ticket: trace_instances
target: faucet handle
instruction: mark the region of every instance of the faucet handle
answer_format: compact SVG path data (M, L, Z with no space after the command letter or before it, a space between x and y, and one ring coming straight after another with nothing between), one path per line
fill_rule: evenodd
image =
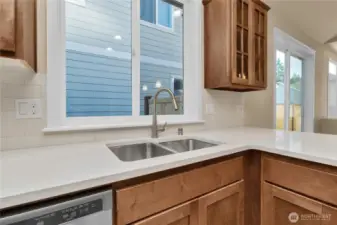
M165 122L162 128L158 128L159 133L160 132L164 132L166 130L167 122Z

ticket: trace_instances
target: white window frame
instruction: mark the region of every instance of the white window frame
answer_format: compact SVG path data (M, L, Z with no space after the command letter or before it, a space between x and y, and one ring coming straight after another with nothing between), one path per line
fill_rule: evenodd
M336 91L337 89L337 74L334 74L330 73L330 67L329 69L330 63L331 63L335 65L337 68L337 62L332 59L329 59L328 64L328 76L327 83L328 81L327 86L328 87L327 90L327 117L330 118L337 118L337 116L335 116L329 115L329 82L331 81L331 77L334 76L335 76L336 82ZM337 95L337 91L336 94ZM336 97L337 100L337 96Z
M172 27L169 27L159 24L158 19L158 1L160 0L156 0L156 6L155 19L155 23L153 23L140 19L141 26L142 25L143 25L157 29L167 32L172 33L174 32L175 22L173 14L173 6L170 7L172 7L172 11L171 20ZM183 2L179 0L175 0L178 2Z
M90 117L66 117L66 56L65 15L65 1L48 0L47 11L48 9L47 22L47 64L48 68L47 73L47 127L42 131L47 132L52 132L78 130L88 130L103 129L125 127L132 127L147 126L151 125L152 120L151 116L140 116L140 14L140 0L132 0L132 17L133 21L132 28L133 55L132 66L132 116ZM202 82L202 13L202 5L201 1L195 0L175 0L184 4L184 57L183 61L184 69L184 115L162 115L158 116L159 123L167 122L171 124L196 123L202 123L202 96L203 91Z

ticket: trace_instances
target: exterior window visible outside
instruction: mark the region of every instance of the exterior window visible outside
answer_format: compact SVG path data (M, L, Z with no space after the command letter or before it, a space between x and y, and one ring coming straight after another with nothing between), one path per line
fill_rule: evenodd
M158 101L158 110L159 120L164 120L168 122L187 122L200 121L202 113L201 109L201 68L196 65L201 56L201 38L199 34L198 20L191 18L199 18L201 14L194 9L202 3L192 1L187 3L180 0L175 0L174 5L160 0L154 1L148 0L145 6L142 0L133 0L113 1L109 0L87 1L67 0L63 1L48 1L48 27L55 29L48 29L48 71L47 88L48 100L48 127L67 126L88 126L101 124L126 125L138 123L142 125L150 123L152 114L153 102L152 98L159 88L169 88L175 93L179 107L178 111L174 111L171 101L166 93L160 93ZM170 26L173 32L167 32L167 27L163 29L158 29L157 24L161 26ZM143 24L142 19L152 22L156 21L156 25ZM189 20L185 21L183 11ZM185 30L190 37L184 37ZM183 45L187 39L190 45ZM158 16L161 11L163 17Z
M140 2L141 6L141 10L140 14L141 20L151 23L169 28L173 28L173 6L168 3L163 1L164 0L141 0Z
M337 118L337 63L331 60L330 62L329 60L329 67L328 86L328 117L331 118Z

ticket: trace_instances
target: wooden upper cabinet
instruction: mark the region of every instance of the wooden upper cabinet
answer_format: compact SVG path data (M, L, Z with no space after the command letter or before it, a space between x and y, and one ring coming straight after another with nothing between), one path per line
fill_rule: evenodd
M132 225L195 225L199 223L197 223L198 215L198 208L197 201L192 201L194 202L188 202L165 211L145 219L135 223L132 223Z
M253 72L255 76L252 80L253 80L253 84L259 87L266 88L267 86L267 31L268 33L267 26L268 28L267 21L268 23L267 17L267 13L269 9L266 5L257 1L254 3L252 24L253 23L253 62Z
M337 223L335 216L330 219L325 222L327 223L322 223L327 214L324 211L326 206L322 203L317 201L298 194L264 182L262 193L262 225L290 225L294 224L299 225L319 225L326 224L328 225Z
M205 64L205 88L225 90L244 91L249 91L258 90L266 88L267 64L266 60L267 54L267 14L269 7L264 3L258 0L204 0L204 18L205 24L204 28ZM257 9L259 13L256 21L254 20ZM259 65L255 66L256 62Z
M241 181L217 190L199 198L198 224L199 225L222 225L226 224L235 225L243 225L244 219L244 181Z
M3 1L0 1L0 50L12 52L15 52L15 0L7 0Z
M0 3L0 57L7 57L20 60L27 66L28 66L36 71L36 0L1 0Z

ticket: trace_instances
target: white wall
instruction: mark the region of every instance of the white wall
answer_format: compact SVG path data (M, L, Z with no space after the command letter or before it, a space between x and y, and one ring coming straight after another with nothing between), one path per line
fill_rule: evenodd
M42 4L44 0L39 0L38 37L38 72L41 74L35 75L28 71L21 68L7 68L0 67L1 91L0 99L1 103L1 123L0 150L6 150L51 145L55 145L94 141L120 139L142 137L150 137L150 128L119 129L90 132L76 132L52 134L45 135L42 130L47 124L45 111L46 103L46 88L45 83L48 75L45 75L46 71L46 35L45 6ZM238 126L243 126L243 94L232 92L205 90L203 92L203 99L204 105L211 102L215 107L215 115L204 115L205 124L189 125L184 125L185 131L198 130L209 128L220 128ZM15 99L20 99L24 98L42 98L43 118L39 119L23 119L19 120L15 118ZM171 126L163 135L174 134L178 126Z

